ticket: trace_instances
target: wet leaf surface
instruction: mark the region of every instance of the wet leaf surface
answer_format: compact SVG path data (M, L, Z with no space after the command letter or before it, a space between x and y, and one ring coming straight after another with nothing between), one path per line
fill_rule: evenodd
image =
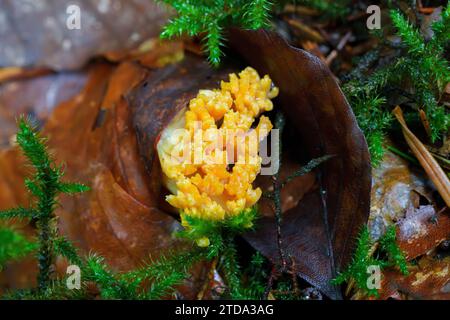
M372 179L371 204L370 215L368 224L373 239L378 240L384 233L387 227L405 217L405 213L408 209L419 207L422 197L431 200L432 196L432 190L429 185L427 178L422 174L410 166L407 161L389 151L387 151L378 167L373 170Z
M4 83L0 85L0 126L2 130L0 132L0 147L8 147L16 130L16 118L21 114L29 115L34 120L41 124L49 117L53 109L62 102L70 99L82 89L86 80L86 73L82 71L52 74L29 78L22 76L27 71L22 71L16 75L18 78Z
M0 36L2 43L0 50L0 67L19 66L46 66L56 70L76 69L81 67L93 56L114 52L118 55L122 52L136 47L144 40L158 35L161 27L168 17L164 7L156 5L154 1L148 0L61 0L57 1L43 0L30 1L26 0L5 0L0 3L0 19L2 23L0 29ZM79 6L80 12L80 28L68 29L67 24L71 24L72 18L75 11L68 10L68 6Z

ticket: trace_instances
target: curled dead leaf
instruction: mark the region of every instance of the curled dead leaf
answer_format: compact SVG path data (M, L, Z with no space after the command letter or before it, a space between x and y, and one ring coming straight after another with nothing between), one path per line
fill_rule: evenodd
M295 132L293 148L298 156L297 160L316 158L325 155L337 155L321 166L317 173L319 187L316 191L305 196L296 206L285 213L282 229L286 252L294 258L298 274L332 298L341 298L340 290L330 284L330 280L335 277L337 272L345 267L351 258L357 233L367 219L369 213L370 179L371 167L366 143L347 102L329 69L317 58L303 51L291 47L277 34L263 30L255 31L232 30L229 35L230 47L260 72L269 74L280 90L278 104L287 116L288 126ZM257 231L246 235L246 239L258 250L275 262L280 261L276 241L275 222L273 218L264 218L260 221Z
M106 63L97 63L90 68L87 82L83 90L73 98L57 107L44 127L43 134L49 137L50 149L57 155L57 159L66 163L67 179L85 182L92 187L92 191L74 198L63 197L58 212L61 231L86 251L94 251L104 255L113 268L123 270L134 268L150 254L157 255L161 249L183 245L171 235L179 226L162 198L161 174L155 148L159 134L177 112L186 105L199 89L213 88L231 72L240 71L240 65L231 62L220 70L212 69L203 59L188 54L183 61L158 69L149 69L137 63L126 62L116 66ZM302 51L291 48L277 35L263 31L235 31L230 34L231 48L261 73L269 73L280 90L280 97L276 103L284 112L289 120L287 129L293 134L286 137L291 143L290 163L295 166L305 161L325 155L336 155L313 174L292 183L291 188L301 181L306 186L291 199L285 198L285 216L283 227L286 249L294 259L298 274L332 298L341 298L340 290L330 284L330 280L348 263L351 257L357 232L366 221L369 210L370 178L370 160L365 140L347 103L331 73L318 59ZM257 232L244 236L252 245L276 263L278 259L273 219L270 215L260 220ZM148 62L158 64L159 58L155 57ZM20 182L24 176L16 176Z

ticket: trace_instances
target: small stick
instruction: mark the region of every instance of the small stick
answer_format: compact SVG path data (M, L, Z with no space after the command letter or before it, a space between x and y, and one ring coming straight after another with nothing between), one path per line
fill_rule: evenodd
M276 116L275 122L275 126L279 131L279 149L278 158L279 164L277 172L272 176L273 190L273 201L275 208L275 212L277 232L277 240L279 253L282 267L281 270L286 270L287 263L283 249L281 230L282 217L281 194L282 184L280 181L280 172L282 152L282 134L285 124L285 120L284 115L279 111Z
M315 30L298 20L294 19L287 19L287 23L294 29L294 33L296 33L298 37L300 37L303 39L310 40L319 43L323 43L326 41L325 40L321 34Z
M431 131L430 124L426 115L426 114L423 109L420 109L419 112L420 119L426 132L429 138L432 134Z
M290 255L291 263L291 275L294 289L294 293L296 297L298 297L300 296L300 292L298 283L297 274L295 268L295 261L293 257L291 256Z
M337 46L335 50L334 50L327 56L325 61L328 66L332 63L332 62L338 55L338 54L344 47L350 39L352 34L351 30L344 35L344 36L340 41Z
M421 0L417 0L416 2L416 6L419 12L423 14L432 14L434 12L435 8L431 7L424 7Z
M213 279L214 277L214 273L216 269L218 261L218 257L216 257L212 262L211 267L207 275L207 276L206 280L197 296L198 301L199 300L202 300L204 297L210 283Z
M282 183L281 187L283 188L286 184L290 182L294 179L310 172L322 163L328 160L333 157L335 156L333 155L327 155L311 160L307 163L307 164L292 174Z
M275 265L273 265L271 271L271 273L268 280L264 294L264 300L267 300L271 290L273 286L273 283L277 276L277 270Z
M404 119L402 110L398 105L393 111L395 116L401 125L404 137L412 151L415 155L424 169L425 171L436 187L446 204L450 207L450 180L434 158L426 148L420 141L409 129Z
M295 14L311 16L319 16L320 14L320 12L314 9L309 8L304 6L299 6L295 4L287 4L284 9L284 13L291 14Z

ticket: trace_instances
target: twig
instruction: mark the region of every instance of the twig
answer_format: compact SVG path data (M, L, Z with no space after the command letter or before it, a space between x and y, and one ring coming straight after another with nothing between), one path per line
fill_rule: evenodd
M414 164L419 165L421 164L415 158L400 150L394 147L389 145L388 147L387 145L387 149L392 152L400 156Z
M290 255L291 263L291 274L294 291L295 296L298 297L300 296L300 292L298 283L297 274L295 268L296 267L294 258L291 256Z
M199 300L202 300L204 297L207 289L212 280L213 280L215 271L217 266L218 261L218 257L216 257L212 262L209 272L208 272L206 280L197 296L198 301Z
M326 161L335 156L336 155L326 155L324 156L310 160L307 164L292 174L282 183L281 187L283 188L286 184L290 182L294 179L310 172L322 163Z
M450 183L449 179L437 162L426 148L420 141L409 129L404 119L402 110L398 105L393 111L395 116L401 125L404 136L410 148L417 158L427 174L434 184L447 205L450 207Z
M273 201L275 208L275 212L277 232L277 241L278 247L281 263L281 268L283 271L286 270L287 263L283 249L282 237L281 232L282 214L281 197L281 193L282 183L280 183L280 173L282 153L282 134L285 124L285 119L284 115L279 111L276 116L275 122L275 126L279 131L279 141L278 158L279 164L277 172L272 176L273 190Z
M424 110L422 109L420 109L419 112L420 119L427 134L430 139L432 135L432 133L429 121Z
M325 40L320 33L305 24L298 20L294 19L287 19L287 23L293 28L297 36L303 39L310 40L319 43L323 43L326 41Z
M325 61L328 66L332 63L332 62L338 55L338 54L344 47L350 39L352 34L351 30L344 35L344 36L340 41L335 49L327 56Z
M292 14L294 13L295 14L311 16L319 16L320 14L320 12L314 9L308 8L310 7L301 6L294 4L287 4L284 8L284 12L282 13Z
M277 277L278 273L277 269L275 265L273 265L271 271L271 273L268 280L264 294L264 300L267 300L271 290L273 286L274 281Z
M433 152L430 153L437 159L437 161L441 163L441 166L445 168L446 169L450 169L450 160L449 160L442 156Z
M431 7L423 7L422 1L420 0L418 0L416 4L418 11L419 12L423 14L432 14L434 12L435 8Z

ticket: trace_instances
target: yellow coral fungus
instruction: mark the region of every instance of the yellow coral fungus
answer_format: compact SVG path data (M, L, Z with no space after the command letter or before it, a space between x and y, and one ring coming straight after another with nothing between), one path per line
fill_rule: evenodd
M260 113L272 110L273 106L271 99L278 95L278 88L274 87L269 76L260 77L254 69L248 67L238 74L230 74L228 82L222 81L220 89L210 90L200 90L195 98L190 101L189 106L178 115L162 133L157 148L166 185L172 193L166 199L171 205L182 212L182 224L188 226L184 216L194 217L212 221L220 221L249 210L259 199L262 193L259 188L254 189L252 185L261 168L261 159L258 153L260 141L267 136L272 127L271 121ZM252 128L253 123L259 117L258 126ZM207 245L208 241L203 238L202 246Z

